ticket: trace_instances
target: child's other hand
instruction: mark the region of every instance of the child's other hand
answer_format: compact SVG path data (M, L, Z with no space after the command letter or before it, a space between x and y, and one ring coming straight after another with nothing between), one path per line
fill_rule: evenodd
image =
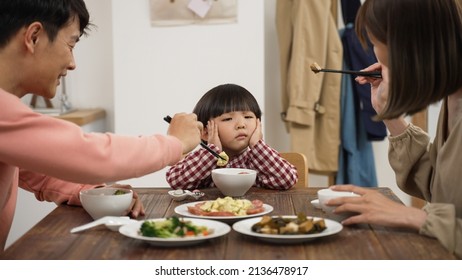
M213 120L209 120L211 121L208 121L207 126L208 140L206 141L210 144L213 144L218 147L221 152L222 150L222 145L219 137L218 128L217 124Z
M252 147L257 144L257 142L264 138L263 137L261 122L259 119L256 119L257 123L256 128L251 137L249 142L249 146Z

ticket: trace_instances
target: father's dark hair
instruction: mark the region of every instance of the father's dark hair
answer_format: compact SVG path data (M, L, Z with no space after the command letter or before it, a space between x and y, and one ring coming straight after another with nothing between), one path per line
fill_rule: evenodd
M13 36L22 28L34 22L41 22L45 29L50 40L53 41L56 37L59 30L65 26L75 17L79 19L81 35L85 34L89 26L89 13L83 0L0 0L0 48L4 47Z

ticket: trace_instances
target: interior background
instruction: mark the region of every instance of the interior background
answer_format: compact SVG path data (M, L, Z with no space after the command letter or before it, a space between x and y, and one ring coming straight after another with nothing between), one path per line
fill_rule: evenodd
M168 127L162 119L165 115L177 112L190 112L200 97L210 88L223 83L234 83L242 85L254 94L263 111L264 140L279 151L289 151L289 137L280 118L280 79L278 47L275 26L275 0L238 1L238 22L233 24L207 25L194 25L171 27L150 27L149 0L128 1L124 0L85 0L93 21L97 27L90 32L90 36L82 39L75 50L77 69L67 76L67 92L74 108L89 108L100 107L106 109L107 117L104 124L90 125L82 128L87 131L110 131L120 134L133 135L165 133ZM38 202L32 194L21 190L13 226L7 241L7 247L55 207L54 203ZM410 199L396 187L394 176L387 159L388 142L384 141L373 143L379 185L391 187L406 204ZM134 186L166 186L164 169L151 175L126 181ZM309 186L327 186L327 177L309 175ZM434 135L437 107L431 107L429 115L430 134Z

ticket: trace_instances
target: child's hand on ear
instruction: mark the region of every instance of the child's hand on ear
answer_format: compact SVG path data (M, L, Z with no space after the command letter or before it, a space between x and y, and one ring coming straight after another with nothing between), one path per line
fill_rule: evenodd
M207 128L208 138L207 142L211 144L213 144L218 147L221 152L222 150L222 145L219 137L218 128L217 124L212 120L209 120L207 124Z
M263 139L263 135L262 131L261 122L258 118L257 121L256 119L257 123L256 128L251 137L249 142L249 146L252 147L255 145L256 145L259 140Z

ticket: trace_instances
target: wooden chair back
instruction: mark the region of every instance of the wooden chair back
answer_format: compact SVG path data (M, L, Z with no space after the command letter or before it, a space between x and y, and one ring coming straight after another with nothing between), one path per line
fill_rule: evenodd
M281 155L281 157L285 159L296 167L298 174L298 180L294 187L308 187L308 165L306 156L304 154L296 152L283 152L279 154Z
M336 181L337 172L335 171L322 171L311 169L309 169L309 172L312 174L316 175L327 176L327 181L328 179L327 186L328 187L334 185L335 185Z

